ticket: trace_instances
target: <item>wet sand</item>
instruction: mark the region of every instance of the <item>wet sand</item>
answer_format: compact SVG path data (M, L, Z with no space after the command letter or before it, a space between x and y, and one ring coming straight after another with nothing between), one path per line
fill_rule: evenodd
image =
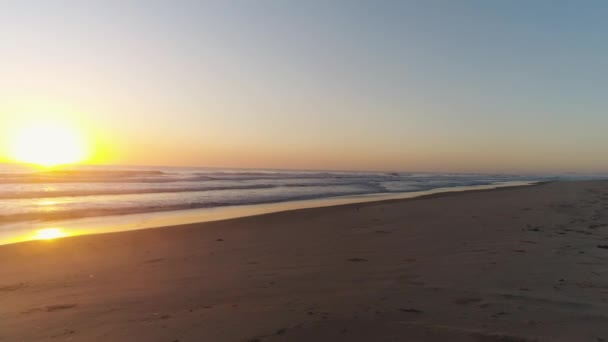
M32 242L0 246L0 341L295 341L608 341L608 182L557 182L535 186L437 195L422 198L289 211L253 217L164 228Z

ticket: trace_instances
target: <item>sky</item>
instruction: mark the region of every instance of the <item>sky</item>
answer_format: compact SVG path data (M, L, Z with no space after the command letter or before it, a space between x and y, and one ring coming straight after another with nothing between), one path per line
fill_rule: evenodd
M19 124L44 120L65 122L85 136L93 148L89 163L108 164L317 169L466 172L608 172L608 22L608 1L474 1L470 0L378 1L287 0L155 1L54 1L4 0L0 2L0 135L7 137ZM8 153L0 145L0 161L9 161Z

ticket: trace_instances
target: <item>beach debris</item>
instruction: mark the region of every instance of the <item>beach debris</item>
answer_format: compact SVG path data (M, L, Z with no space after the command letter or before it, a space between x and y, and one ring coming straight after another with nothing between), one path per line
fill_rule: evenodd
M606 249L608 249L608 245L597 245L597 248Z
M221 242L225 241L223 240L225 239L219 238L217 239L216 240L216 241Z
M276 335L284 335L286 333L287 329L286 328L282 328L276 331Z

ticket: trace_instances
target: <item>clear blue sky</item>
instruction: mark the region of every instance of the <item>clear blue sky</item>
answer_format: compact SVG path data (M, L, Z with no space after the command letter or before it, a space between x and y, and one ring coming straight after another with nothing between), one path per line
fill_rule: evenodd
M77 122L110 151L99 162L246 167L460 171L608 171L608 4L603 1L157 1L4 1L0 5L0 128L19 118L43 116Z

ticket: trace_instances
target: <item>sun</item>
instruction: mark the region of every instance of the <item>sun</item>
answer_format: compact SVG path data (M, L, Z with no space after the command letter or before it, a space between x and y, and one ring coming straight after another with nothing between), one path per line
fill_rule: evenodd
M54 122L41 122L28 125L17 130L11 140L11 152L14 160L21 162L35 164L46 167L50 167L65 164L69 164L82 161L86 155L86 149L84 141L77 131L66 125Z

